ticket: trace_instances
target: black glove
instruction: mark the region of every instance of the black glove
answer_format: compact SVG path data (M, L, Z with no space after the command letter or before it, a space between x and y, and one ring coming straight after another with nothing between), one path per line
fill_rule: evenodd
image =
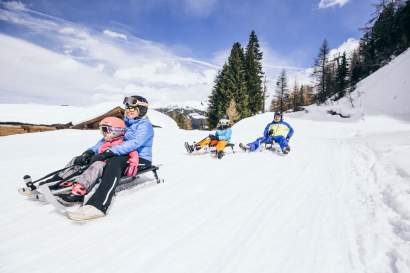
M91 150L87 150L81 155L77 157L74 161L74 165L85 166L83 165L88 165L90 162L90 160L95 153Z
M209 137L211 140L211 141L216 140L218 140L218 137L214 135L210 134Z
M274 132L273 133L273 129L271 129L270 131L269 129L268 135L271 136L272 136Z
M286 141L289 142L290 141L290 137L286 137Z
M103 161L116 155L112 152L113 151L107 150L102 153L92 156L91 161L90 159L90 164L91 164L97 161Z

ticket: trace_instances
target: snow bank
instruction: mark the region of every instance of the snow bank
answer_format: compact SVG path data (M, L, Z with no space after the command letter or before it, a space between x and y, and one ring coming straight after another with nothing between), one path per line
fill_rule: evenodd
M392 117L410 121L410 79L409 75L410 67L410 50L407 50L392 61L387 65L381 68L357 84L357 88L354 92L338 101L319 106L313 105L305 108L308 113L302 112L295 116L316 119L323 119L323 113L327 113L330 110L355 119L361 118L372 115L388 115ZM331 119L341 119L340 116L335 115Z
M92 145L100 138L99 131L83 130L64 130L0 137L0 151L8 157L0 165L0 192L7 193L0 200L0 212L3 221L0 227L0 272L6 272L55 272L105 272L109 271L159 273L212 272L259 272L316 273L409 272L408 255L410 248L410 221L409 216L410 170L407 162L410 152L410 124L398 121L386 133L380 123L392 119L376 116L352 122L301 119L288 114L284 117L296 130L291 142L292 152L285 158L269 152L233 153L219 160L207 155L187 155L183 146L184 141L199 140L210 132L179 130L170 118L155 111L149 111L152 122L165 127L155 129L153 152L155 164L162 164L158 175L166 180L164 184L147 186L122 192L116 196L106 218L81 224L75 223L56 213L52 206L19 196L15 189L22 184L21 178L26 172L36 178L62 166L73 156L79 154ZM233 141L251 141L262 134L265 125L272 120L273 113L266 113L240 121L233 126ZM80 252L67 259L63 251L72 249ZM148 173L144 179L154 179Z
M38 124L65 124L71 122L77 124L96 117L105 113L118 106L119 106L118 102L108 102L87 107L69 106L44 105L36 104L0 104L0 121L5 122L16 122ZM153 124L163 127L166 127L176 129L177 127L176 123L169 117L154 110L149 109L147 116Z

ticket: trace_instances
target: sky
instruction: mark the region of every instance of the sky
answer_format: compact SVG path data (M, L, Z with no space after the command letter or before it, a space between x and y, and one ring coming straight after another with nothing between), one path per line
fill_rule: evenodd
M323 0L289 1L181 0L76 1L37 0L33 1L0 1L0 73L0 103L21 103L32 102L52 104L71 104L76 105L107 100L120 100L122 96L138 93L149 97L152 102L157 105L206 102L218 70L226 60L233 42L239 42L245 47L251 30L256 30L264 55L263 65L267 76L268 88L273 93L275 79L282 68L287 69L290 82L309 83L309 72L323 40L327 39L331 48L353 48L361 36L360 30L372 16L374 0Z

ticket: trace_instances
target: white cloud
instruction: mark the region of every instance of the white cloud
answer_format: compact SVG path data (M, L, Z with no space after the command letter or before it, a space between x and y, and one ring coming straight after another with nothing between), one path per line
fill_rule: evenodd
M38 37L51 42L50 47L57 51L48 50L32 43L4 35L0 35L0 70L3 74L0 80L0 102L33 102L83 104L90 101L97 102L103 100L117 98L120 102L121 96L138 93L147 96L152 103L158 105L189 100L203 101L207 99L217 70L215 66L206 62L189 58L183 58L175 54L166 46L132 36L128 36L107 30L102 33L56 18L36 12L15 11L0 9L0 20L19 25L34 33Z
M3 3L5 7L11 10L22 11L26 10L26 8L24 4L19 1L8 1L10 2L5 2Z
M57 54L49 50L34 45L25 41L8 36L0 34L0 40L2 45L0 57L0 69L3 75L0 78L1 101L6 103L15 102L41 102L43 99L57 103L73 103L80 100L85 103L92 100L93 95L99 92L97 87L105 82L110 83L111 79L105 75L96 71L89 67L61 54ZM116 90L121 90L118 86Z
M181 6L182 5L185 12L195 16L204 17L208 16L212 13L216 6L219 0L182 0Z
M108 31L107 29L103 31L104 34L110 37L115 38L119 38L124 40L128 40L126 35L116 32L109 30Z
M348 3L350 1L348 0L321 0L318 6L319 6L319 8L323 9L338 5L341 7Z
M71 27L65 27L59 30L59 32L63 34L73 34L75 33L75 29Z

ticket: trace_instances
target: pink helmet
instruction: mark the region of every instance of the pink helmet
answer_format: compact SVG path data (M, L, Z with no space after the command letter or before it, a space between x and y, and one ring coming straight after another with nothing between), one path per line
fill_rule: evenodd
M99 126L109 126L115 128L124 129L125 127L125 122L122 120L118 118L114 117L105 117L99 124Z
M107 139L114 138L115 138L124 134L125 130L125 125L124 121L118 118L114 117L106 117L99 123L99 127L104 136L107 136Z

